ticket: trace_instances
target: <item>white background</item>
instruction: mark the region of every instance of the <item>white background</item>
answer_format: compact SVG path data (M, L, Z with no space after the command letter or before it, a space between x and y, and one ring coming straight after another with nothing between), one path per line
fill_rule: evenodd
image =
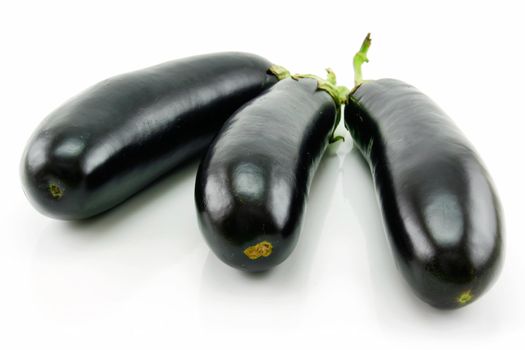
M194 348L203 346L232 349L352 348L361 349L381 344L391 348L422 347L426 349L525 347L525 237L523 229L524 128L525 77L524 20L520 2L448 1L324 1L289 3L282 1L195 1L184 4L174 1L125 2L91 1L79 5L69 1L2 2L0 8L1 199L0 204L0 349L73 349ZM18 165L24 144L41 119L66 99L106 77L181 57L216 51L237 50L257 53L296 72L321 74L328 65L337 72L340 82L352 86L352 56L369 30L373 36L369 64L364 67L365 78L393 77L412 83L437 101L452 117L476 147L495 181L504 208L506 223L506 261L498 281L486 295L468 307L452 312L438 311L420 302L409 290L396 268L385 239L369 171L350 141L330 147L314 180L300 241L291 258L269 273L252 277L224 265L208 250L197 227L193 198L196 164L166 179L107 214L83 223L61 222L42 216L25 200L19 180Z

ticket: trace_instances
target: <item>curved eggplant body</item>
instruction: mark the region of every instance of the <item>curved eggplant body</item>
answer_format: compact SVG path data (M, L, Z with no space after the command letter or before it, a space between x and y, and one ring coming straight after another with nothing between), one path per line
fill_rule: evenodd
M50 114L35 131L26 148L22 159L21 172L25 193L34 206L45 215L61 219L81 219L93 216L114 207L179 165L202 155L214 136L226 119L242 105L275 83L278 79L266 72L271 65L269 61L255 55L240 53L219 53L177 60L104 80L70 100Z
M397 264L406 279L421 299L437 308L457 308L472 302L484 292L496 276L502 262L502 217L499 201L488 174L474 150L460 131L440 108L415 88L403 82L390 79L366 81L356 90L345 110L345 124L352 134L355 144L367 160L372 172L381 208L384 223Z
M266 270L280 263L289 256L297 242L311 179L326 148L336 123L336 105L330 95L317 89L317 82L312 79L294 80L290 78L281 81L257 98L251 101L238 111L226 122L209 149L199 168L196 181L195 198L200 227L210 247L221 260L234 267L248 271L259 271Z

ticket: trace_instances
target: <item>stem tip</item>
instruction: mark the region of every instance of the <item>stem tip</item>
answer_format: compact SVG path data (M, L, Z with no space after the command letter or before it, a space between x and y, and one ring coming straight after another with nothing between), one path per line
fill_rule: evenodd
M358 52L354 56L354 62L353 60L355 79L354 77L356 87L360 85L363 81L362 74L362 64L369 61L367 55L368 50L371 44L371 35L372 34L368 33L363 42Z

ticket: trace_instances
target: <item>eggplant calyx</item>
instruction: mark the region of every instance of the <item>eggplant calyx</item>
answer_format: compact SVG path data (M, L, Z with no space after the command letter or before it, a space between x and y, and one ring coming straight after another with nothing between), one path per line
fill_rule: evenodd
M268 68L268 73L269 73L275 76L278 80L282 80L290 77L291 75L289 71L285 68L279 65L275 65L275 64Z
M335 72L330 68L326 68L327 76L326 80L320 77L312 74L295 74L291 76L292 79L297 80L307 78L316 80L317 84L317 90L326 91L334 101L336 105L336 122L330 138L329 143L333 143L343 139L344 142L344 137L339 135L337 137L334 133L340 121L341 117L341 105L346 104L348 98L350 94L350 90L346 87L341 85L339 86L337 85Z
M295 74L291 76L292 79L297 80L304 78L308 78L313 79L317 81L317 89L327 92L338 106L345 104L349 93L349 89L344 86L338 86L336 83L336 79L335 74L331 68L327 68L327 79L324 79L318 76L311 74Z

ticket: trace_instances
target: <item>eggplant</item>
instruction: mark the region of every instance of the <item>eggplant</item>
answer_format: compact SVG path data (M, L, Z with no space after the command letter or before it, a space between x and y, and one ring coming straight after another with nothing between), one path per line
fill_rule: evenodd
M190 57L169 62L104 80L69 100L43 120L31 137L23 154L21 165L21 174L24 192L36 209L48 216L64 220L83 219L97 215L117 205L182 164L202 156L206 148L227 118L241 106L277 82L280 69L262 57L245 53L227 52Z
M321 158L331 139L340 115L336 94L332 95L325 82L312 76L296 76L282 80L258 97L245 105L226 122L211 145L198 170L195 187L195 200L199 225L204 237L211 249L220 260L237 269L252 272L268 270L282 262L290 255L298 239L310 184Z
M366 54L370 41L369 35L354 60L356 71L356 87L345 106L344 121L353 138L354 144L368 162L373 178L385 228L398 267L416 294L425 302L437 308L452 309L467 305L483 294L493 282L502 264L502 238L503 232L502 211L496 191L487 171L474 148L450 118L431 99L411 85L398 80L386 79L361 81L361 64L367 61Z

